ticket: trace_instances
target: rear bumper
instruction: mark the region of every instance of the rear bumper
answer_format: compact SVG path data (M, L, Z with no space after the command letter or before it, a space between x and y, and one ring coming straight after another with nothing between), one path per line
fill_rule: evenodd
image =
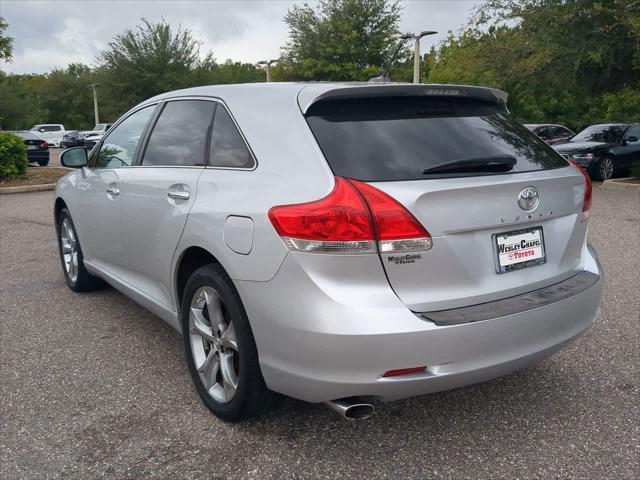
M28 151L27 155L29 163L30 162L36 162L49 161L49 152L48 150L44 150L42 151Z
M594 253L586 248L584 270L598 276L591 286L573 295L542 306L515 313L469 323L439 326L413 313L404 306L387 286L388 295L381 289L377 291L375 305L369 306L333 293L318 285L319 280L308 275L290 254L274 279L269 282L236 282L250 318L258 347L263 375L269 388L287 395L310 402L320 402L351 396L373 396L383 400L394 400L472 384L512 372L538 361L555 352L588 329L598 316L603 284L602 272ZM382 378L385 371L423 365L428 367L425 372L395 378ZM376 289L375 280L369 280L368 289Z

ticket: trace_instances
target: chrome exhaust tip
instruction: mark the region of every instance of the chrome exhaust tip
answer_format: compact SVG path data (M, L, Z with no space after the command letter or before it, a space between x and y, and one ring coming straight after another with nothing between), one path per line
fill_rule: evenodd
M350 397L346 398L326 402L326 405L344 418L349 419L365 419L371 416L375 410L373 405L363 401L357 397Z

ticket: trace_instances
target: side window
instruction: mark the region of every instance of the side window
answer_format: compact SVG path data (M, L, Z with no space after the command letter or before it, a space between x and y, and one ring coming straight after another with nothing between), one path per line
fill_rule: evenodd
M114 168L131 165L135 157L136 150L147 123L155 109L155 105L141 109L129 116L108 134L101 146L93 166L97 168Z
M211 101L191 100L183 100L179 101L171 101L166 104L150 136L141 165L186 166L204 165L209 129L212 121L216 103Z
M247 168L254 167L254 160L241 135L224 107L221 105L217 107L212 132L209 165L216 167Z
M550 136L551 133L549 127L547 127L546 126L538 129L536 133L540 138L545 139L549 139L551 135Z
M640 140L640 126L634 126L629 129L625 135L625 138L634 137L639 140Z
M48 126L46 126L44 127L44 131L51 132L57 131L61 131L62 129L60 126L52 125Z

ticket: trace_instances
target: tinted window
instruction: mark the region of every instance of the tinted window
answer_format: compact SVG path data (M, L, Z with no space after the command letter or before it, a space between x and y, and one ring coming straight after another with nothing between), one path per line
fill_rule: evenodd
M572 137L571 142L615 142L619 141L626 127L625 125L596 125L588 127L579 133L573 138Z
M107 167L115 167L130 166L134 159L137 147L146 125L156 106L149 106L137 111L122 122L107 135L97 154L94 166L98 168Z
M223 106L218 106L215 117L213 127L210 152L209 165L219 167L251 168L255 163L241 135L226 110Z
M634 126L629 129L625 135L626 138L631 137L635 137L638 139L640 139L640 126Z
M536 132L536 133L540 138L547 139L551 138L552 134L550 128L548 127L540 127Z
M204 165L208 134L216 104L210 101L186 100L167 102L151 134L144 155L142 165L186 166Z
M308 122L329 164L336 175L367 181L404 180L431 178L438 175L424 175L423 170L447 163L462 161L490 162L496 158L513 157L516 161L510 172L521 172L567 166L566 162L541 140L495 105L463 99L435 97L395 97L387 98L320 102L312 106L307 115ZM475 175L479 173L461 173L449 176Z

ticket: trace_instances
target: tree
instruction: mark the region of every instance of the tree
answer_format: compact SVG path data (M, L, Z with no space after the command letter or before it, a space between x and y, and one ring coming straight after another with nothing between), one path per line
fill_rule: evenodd
M13 38L5 35L4 33L8 27L8 24L3 17L0 16L0 61L8 62L12 61L13 55Z
M133 30L128 30L118 35L109 44L109 49L99 55L99 69L107 82L104 86L110 96L121 105L130 107L143 100L160 93L190 86L192 82L191 73L194 69L205 69L213 65L214 60L210 51L201 59L199 42L194 39L190 31L180 27L174 32L169 24L163 20L158 23L151 23L142 18L142 24Z
M467 29L459 35L451 35L430 57L429 82L465 83L503 88L510 94L509 107L515 117L524 122L556 122L579 128L591 123L613 120L618 121L637 121L638 106L625 108L621 102L637 99L640 92L640 0L486 0L477 10Z
M293 80L364 80L379 75L396 49L399 33L398 26L401 8L398 1L389 2L385 0L321 0L315 9L306 4L302 6L295 6L289 10L284 20L289 29L289 40L282 50L282 60L278 67L274 69L274 78Z

